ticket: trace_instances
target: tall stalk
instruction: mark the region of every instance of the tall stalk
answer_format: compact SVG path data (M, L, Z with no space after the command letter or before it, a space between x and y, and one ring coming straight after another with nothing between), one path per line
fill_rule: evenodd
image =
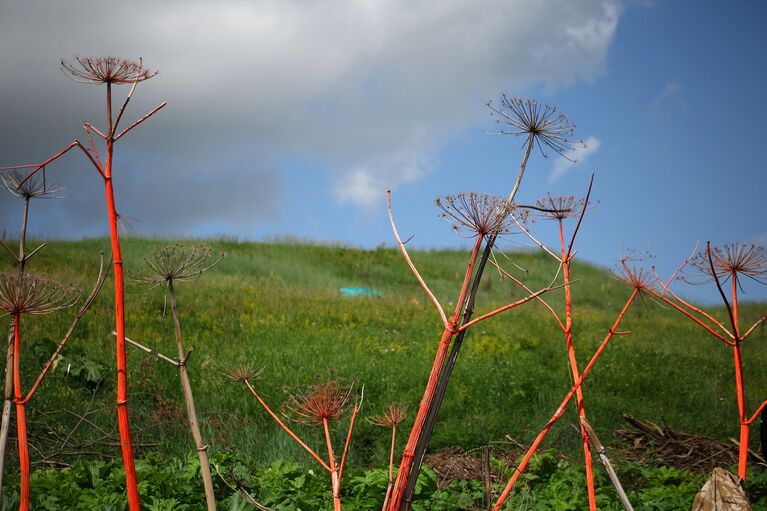
M178 368L191 433L199 458L201 475L204 486L208 511L215 511L216 507L215 496L208 457L208 446L202 438L187 367L187 363L191 350L186 350L183 341L175 291L174 282L194 280L221 261L223 254L213 262L208 261L213 251L208 247L203 245L191 248L186 248L176 245L171 245L155 252L144 260L148 269L132 275L132 280L138 284L147 286L151 289L160 286L167 289L170 300L178 358L174 360L126 337L127 342L159 359L170 363Z
M114 275L117 384L116 403L121 449L126 477L126 491L130 511L139 511L140 505L128 415L126 346L124 320L124 274L112 177L113 167L114 144L120 139L152 116L165 106L164 102L118 133L117 128L138 84L157 74L143 69L141 61L137 63L113 57L85 58L75 57L72 62L61 61L62 71L75 80L83 83L106 86L106 113L107 127L103 132L88 122L84 123L84 129L87 136L88 146L76 140L42 163L9 167L15 169L32 169L23 180L22 184L38 172L76 147L80 149L92 164L103 180L111 244ZM112 84L129 84L130 89L117 113L113 117ZM104 157L103 162L93 137L94 133L104 141Z
M207 452L208 446L203 440L200 430L190 382L186 365L185 349L183 344L175 294L172 281L168 281L168 288L179 360L184 362L179 364L178 368L186 406L189 424L200 462L200 468L204 486L208 511L216 511L215 496Z
M16 406L17 429L20 472L20 500L19 511L29 511L30 490L29 489L30 467L28 448L27 427L25 409L22 399L20 369L20 351L21 331L20 327L21 313L17 311L13 317L13 326L14 330L13 345L13 365L14 400Z
M741 345L767 318L763 316L744 332L739 325L739 298L738 294L739 278L744 275L758 282L767 275L767 250L763 247L738 243L712 248L708 242L706 248L695 255L696 247L691 256L684 261L665 283L656 275L656 279L662 286L662 290L652 292L653 296L673 308L698 325L715 338L732 348L739 424L738 476L745 482L747 476L749 431L751 425L767 407L767 400L763 401L751 416L747 413ZM686 301L669 289L678 273L689 264L703 274L709 281L714 283L725 307L729 321L729 328L710 314ZM728 300L722 283L731 280L730 299Z
M23 280L26 268L27 261L46 244L41 245L28 255L26 251L26 243L30 201L34 198L50 197L62 188L48 185L45 178L25 180L19 170L1 178L3 183L9 192L23 200L22 218L18 243L18 254L14 254L12 250L2 242L3 246L17 262L19 280ZM4 474L4 468L7 452L7 443L10 424L11 408L14 390L13 372L14 364L14 332L15 326L12 321L9 330L6 357L6 367L2 421L0 425L0 501L2 501Z
M389 511L408 511L417 480L442 401L461 347L465 331L457 332L456 327L469 326L480 282L497 237L499 231L478 232L477 245L481 244L483 238L487 238L482 256L477 266L471 289L467 296L464 289L456 305L456 312L452 324L446 324L437 354L416 421L411 432L411 438L406 446L392 495ZM526 137L525 149L516 179L506 200L501 217L509 215L514 207L514 200L519 189L534 145L545 146L563 156L565 151L572 147L569 138L574 128L562 114L555 114L556 109L548 106L543 107L533 100L523 100L502 95L500 107L495 108L490 101L488 105L499 124L511 127L511 131L503 131L499 133ZM455 335L449 358L444 353ZM475 253L471 263L477 262ZM424 416L421 423L419 419L422 412ZM432 384L432 375L437 381ZM454 331L450 336L449 328ZM397 235L401 249L402 244Z

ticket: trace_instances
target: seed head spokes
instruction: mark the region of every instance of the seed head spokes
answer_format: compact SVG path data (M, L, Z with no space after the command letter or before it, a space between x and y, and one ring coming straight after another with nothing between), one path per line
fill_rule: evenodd
M579 199L572 195L564 196L551 196L549 193L546 197L536 200L536 206L540 208L542 216L553 219L562 220L567 218L576 217L580 215L585 205L589 210L592 206L591 202L587 205L584 199Z
M283 407L283 414L296 422L306 425L323 425L324 421L332 421L341 417L347 409L353 386L346 386L336 381L310 386L306 391L300 391L293 395Z
M144 81L155 76L157 72L143 69L141 60L137 62L115 57L91 57L85 58L77 56L71 61L61 60L61 68L64 73L73 79L82 83L95 84L131 84Z
M80 295L73 288L64 286L54 281L29 274L22 275L0 274L0 310L10 314L21 314L42 315L51 314L73 306L77 301Z
M406 415L408 406L405 404L395 403L389 405L389 407L382 413L380 415L368 417L367 421L374 425L384 427L395 427L403 421Z
M509 134L517 136L526 135L534 137L535 142L543 156L547 156L544 146L565 158L570 159L566 153L578 146L583 145L582 141L574 142L572 138L575 130L575 125L569 122L565 115L557 111L556 107L548 105L541 105L535 100L512 97L502 94L500 98L500 103L496 106L491 99L487 104L491 111L491 115L497 123L509 127L508 129L502 129L498 134Z
M711 261L707 249L699 251L690 261L690 266L706 276L711 277L707 281L713 280L714 275L723 282L736 275L745 276L760 283L764 284L763 278L767 275L767 251L765 247L754 244L732 243L710 249Z
M224 257L222 253L217 259L213 258L212 249L204 244L192 247L187 247L180 245L170 245L153 253L145 259L146 270L131 275L131 281L141 285L146 285L151 288L172 282L196 279L203 273L213 267Z
M648 255L639 256L632 252L623 255L619 261L615 271L617 277L627 285L635 289L643 294L654 289L657 282L657 278L651 270L643 266L636 264L640 261L651 257Z
M251 365L245 364L241 364L234 367L225 373L225 376L229 379L242 382L252 382L260 379L264 370L263 368L257 369Z
M63 186L48 184L44 168L43 171L28 177L18 170L15 170L5 174L0 175L0 179L7 190L14 195L23 199L42 198L53 198L53 195L63 190Z
M496 235L509 232L513 223L510 213L514 210L517 215L516 204L509 207L503 198L487 194L479 194L472 192L454 194L435 199L435 205L442 210L440 216L452 224L454 230L461 232L468 232L469 236L480 235Z

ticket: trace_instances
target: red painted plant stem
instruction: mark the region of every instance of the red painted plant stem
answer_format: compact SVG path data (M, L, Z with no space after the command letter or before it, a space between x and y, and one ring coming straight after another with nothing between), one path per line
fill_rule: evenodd
M13 366L14 386L14 400L16 405L18 440L20 471L20 482L19 511L29 511L30 501L30 491L29 487L30 475L30 465L28 449L27 427L25 409L21 388L20 365L20 326L21 314L17 312L14 316Z
M457 325L469 285L482 240L482 236L477 236L470 258L454 312L442 334L423 396L401 460L397 476L395 481L389 506L389 511L397 511L401 504L408 478L413 465L415 449L422 434L425 421L432 403L451 341L458 331Z
M334 502L334 511L341 511L340 489L339 470L335 458L332 446L330 435L328 422L326 418L323 418L323 425L326 442L331 478L333 500Z
M738 327L738 306L737 283L737 275L733 272L731 280L733 326L735 339L733 349L736 384L737 402L740 424L738 475L742 481L746 481L747 471L748 455L749 427L746 409L745 408L745 394L742 361L742 357L740 345L740 335Z
M502 505L508 497L518 479L528 466L530 460L535 453L553 425L564 413L568 404L614 335L621 321L639 292L639 289L634 289L605 338L596 351L582 373L563 400L553 415L538 435L533 443L528 450L500 496L494 507L496 511L500 510Z
M126 477L126 490L130 511L139 511L140 507L128 412L127 391L127 365L124 314L124 275L119 236L117 214L115 206L112 173L114 127L112 123L111 84L107 83L107 108L108 136L106 142L106 152L103 172L104 172L105 191L112 249L115 289L115 312L117 391L116 401L120 442Z
M561 258L563 273L563 280L565 296L565 312L566 316L565 325L565 335L570 367L574 384L579 379L580 375L572 339L572 302L570 272L570 261L565 244L562 219L559 219L559 231L561 250ZM584 458L589 505L589 509L593 511L597 510L592 458L590 447L590 441L582 420L579 421L583 444ZM578 414L581 419L586 419L584 404L583 389L580 385L576 391Z

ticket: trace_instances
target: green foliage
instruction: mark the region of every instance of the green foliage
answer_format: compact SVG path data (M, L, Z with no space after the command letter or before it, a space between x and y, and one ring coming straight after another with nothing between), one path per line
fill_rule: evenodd
M254 509L215 474L218 470L233 486L235 478L259 502L278 511L328 511L333 509L329 475L323 470L307 469L295 462L277 461L264 468L250 470L234 455L219 454L213 457L214 481L219 508L223 510L241 511ZM76 463L70 468L37 470L32 475L32 510L123 511L127 509L124 492L124 475L119 462ZM582 467L559 458L551 452L544 452L536 456L519 482L515 492L504 507L505 511L580 511L588 507ZM196 455L183 459L166 459L154 455L137 462L143 508L151 511L191 511L205 508L205 495L199 479ZM671 468L625 465L618 468L619 475L627 490L629 498L637 511L674 511L688 509L707 476ZM465 511L483 509L486 495L481 481L457 481L440 488L435 472L425 466L417 484L413 506L414 511ZM381 508L388 479L388 470L387 469L353 470L344 475L342 499L345 511L373 511ZM767 509L767 471L757 469L752 472L748 488L754 510ZM623 511L616 494L601 470L596 470L598 508L607 511ZM18 508L18 487L13 485L6 493L0 510L9 511ZM496 485L495 489L498 493L504 485Z

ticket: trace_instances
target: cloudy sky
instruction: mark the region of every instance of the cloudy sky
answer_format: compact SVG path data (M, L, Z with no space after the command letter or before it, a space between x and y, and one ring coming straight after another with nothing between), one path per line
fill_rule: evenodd
M434 197L466 190L506 195L521 157L521 140L486 134L495 129L484 103L504 92L556 105L574 122L587 147L572 154L577 163L534 154L519 198L526 203L546 194L583 194L591 171L597 172L593 196L600 202L583 226L579 257L607 267L628 247L652 252L660 269L670 271L699 241L767 243L765 167L759 147L764 143L767 81L767 6L764 2L569 0L390 0L134 1L0 1L0 163L13 164L40 161L79 136L84 119L104 126L104 88L76 83L59 72L61 57L111 55L142 60L159 75L140 85L125 117L131 121L164 100L169 106L118 144L115 168L118 210L133 221L133 235L230 236L251 241L287 236L370 247L393 242L385 214L385 191L391 188L400 231L417 247L465 246L436 215ZM49 169L47 176L67 186L66 199L35 205L31 229L34 236L75 238L105 235L103 186L80 154L71 154ZM0 227L9 237L18 232L19 206L7 193L0 195ZM767 291L748 287L748 297L767 298ZM536 228L545 240L552 226L541 222Z

